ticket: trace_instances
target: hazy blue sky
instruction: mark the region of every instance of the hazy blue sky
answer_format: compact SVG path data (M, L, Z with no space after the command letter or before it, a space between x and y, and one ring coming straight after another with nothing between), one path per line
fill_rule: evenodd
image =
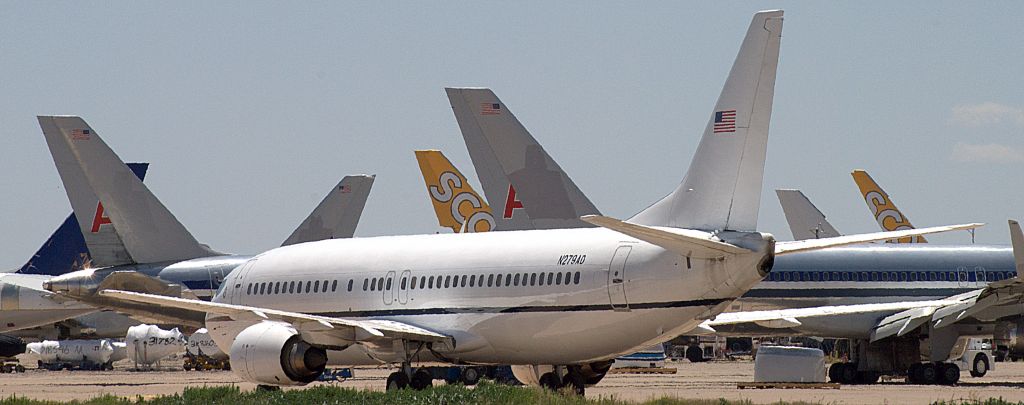
M854 168L867 168L917 226L977 221L991 224L977 233L979 243L1007 243L1006 218L1024 218L1024 45L1024 7L1021 3L911 2L437 2L0 2L0 121L2 125L0 269L20 266L71 210L34 116L41 114L76 114L85 117L124 160L152 162L146 183L198 239L226 252L255 253L278 245L345 173L378 174L357 236L439 232L412 152L418 148L441 148L470 178L476 178L442 87L449 86L490 86L605 214L626 218L667 193L680 182L754 10L783 8L786 14L759 228L786 240L791 237L772 189L801 187L840 230L849 233L877 230L848 173ZM965 233L931 238L944 244L969 242Z

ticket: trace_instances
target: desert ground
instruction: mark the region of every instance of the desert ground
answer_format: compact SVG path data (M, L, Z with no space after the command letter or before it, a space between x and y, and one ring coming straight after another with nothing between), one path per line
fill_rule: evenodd
M598 385L588 389L587 397L611 397L637 401L661 397L746 399L756 403L768 403L780 401L803 401L834 404L876 404L880 403L923 404L937 400L1001 398L1014 401L1024 401L1024 363L997 363L996 368L983 378L973 378L963 372L961 383L954 387L908 385L899 380L867 386L844 386L840 389L737 389L737 383L753 381L753 363L748 361L723 361L694 364L688 362L670 363L666 366L676 368L678 373L668 375L610 374ZM117 364L115 371L46 371L33 368L24 373L0 375L0 398L13 396L53 400L86 399L104 394L132 397L166 395L180 392L187 386L222 385L237 385L244 390L255 389L253 384L242 382L231 372L218 371L188 372L173 368L173 363L166 363L161 371L131 371L128 364ZM313 384L329 384L341 387L380 390L384 388L384 379L391 370L382 368L356 368L354 377L344 381Z

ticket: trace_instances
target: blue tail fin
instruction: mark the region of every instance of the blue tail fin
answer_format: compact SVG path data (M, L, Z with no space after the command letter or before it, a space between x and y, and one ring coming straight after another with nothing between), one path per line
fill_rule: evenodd
M73 212L50 237L18 272L25 274L35 274L55 276L84 268L90 260L90 256L76 216ZM144 180L148 167L148 163L128 163L129 168L139 179Z

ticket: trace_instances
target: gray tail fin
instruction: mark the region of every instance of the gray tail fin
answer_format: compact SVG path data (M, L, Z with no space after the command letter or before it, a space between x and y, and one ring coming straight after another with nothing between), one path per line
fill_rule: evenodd
M629 220L634 223L653 226L664 226L708 230L726 230L751 231L756 228L763 178L763 174L782 28L783 11L763 11L755 14L684 179L676 190Z
M281 246L321 240L339 238L351 238L354 233L375 178L373 175L350 175L343 178L287 239Z
M80 223L85 234L93 228L88 218L94 218L96 207L82 207L74 201L83 201L81 189L85 184L103 205L107 223L112 225L129 257L120 259L118 264L133 263L149 263L190 259L218 254L199 243L102 140L95 131L80 117L68 116L39 116L39 121Z
M447 88L446 91L486 197L494 211L497 230L512 230L587 227L591 225L579 220L580 216L600 213L594 205L490 89L480 88Z
M795 240L818 239L842 236L828 221L825 216L800 190L780 189L776 192L791 231Z

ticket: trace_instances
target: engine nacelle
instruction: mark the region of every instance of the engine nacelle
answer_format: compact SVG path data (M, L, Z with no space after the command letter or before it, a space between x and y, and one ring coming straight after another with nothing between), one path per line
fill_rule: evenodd
M295 328L285 323L265 321L248 327L236 336L230 350L230 362L232 370L244 380L258 384L269 385L305 385L315 380L324 372L327 361L326 350L312 346L303 340Z
M994 342L998 349L1006 351L1006 356L1013 360L1024 358L1024 320L1015 320L1013 321L1000 322L996 324L994 335Z

